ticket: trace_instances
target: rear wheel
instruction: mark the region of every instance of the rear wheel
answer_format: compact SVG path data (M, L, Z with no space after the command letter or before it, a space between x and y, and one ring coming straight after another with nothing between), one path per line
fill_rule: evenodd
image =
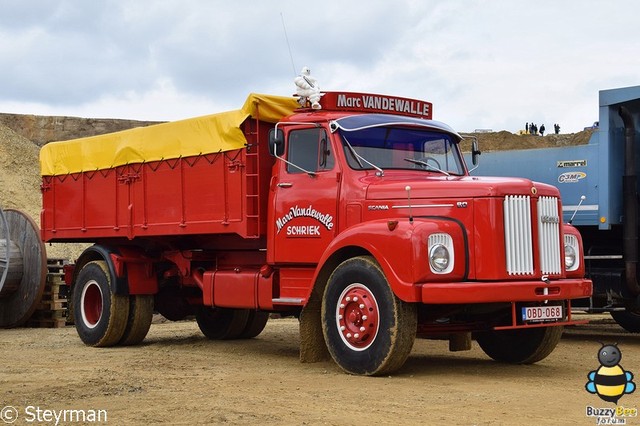
M497 361L518 364L531 364L539 361L545 358L553 351L560 340L563 332L563 326L553 326L549 327L541 327L526 329L522 329L491 331L477 333L475 337L480 347L488 356Z
M134 296L129 296L129 315L125 331L119 343L121 345L135 345L143 341L149 331L153 315L153 303L154 297L149 295L136 295Z
M84 343L91 346L101 347L112 346L118 344L125 332L127 326L129 310L129 296L115 295L111 289L111 280L106 261L93 261L86 264L79 273L74 286L73 295L74 317L77 332Z
M374 259L368 256L362 256L343 261L331 275L323 297L322 310L322 318L323 332L328 349L335 362L348 373L363 375L379 375L388 374L402 367L411 351L415 339L417 326L417 313L415 305L403 302L394 295L381 269Z
M627 309L623 311L612 311L611 314L612 318L622 327L629 332L636 333L640 333L640 312Z
M203 306L197 311L196 316L197 324L204 335L208 338L213 340L234 339L239 338L247 326L249 317L249 310L245 309L235 309L208 307Z
M196 310L188 301L184 289L174 286L162 287L154 297L154 307L157 312L170 321L179 321L191 315L194 315Z
M269 313L264 311L250 310L249 313L247 323L245 328L238 337L241 339L248 339L253 338L259 335L264 329L266 325L269 318Z

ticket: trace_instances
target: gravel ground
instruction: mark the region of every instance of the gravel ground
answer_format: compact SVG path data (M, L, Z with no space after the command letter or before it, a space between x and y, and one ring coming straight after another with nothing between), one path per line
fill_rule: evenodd
M201 335L195 323L190 321L155 323L140 346L100 349L83 346L73 328L0 330L0 406L14 406L19 414L17 424L32 424L37 409L60 413L64 410L105 410L110 424L329 424L450 424L454 425L525 424L583 425L596 424L596 418L586 416L587 407L617 407L584 390L588 373L600 367L597 357L601 342L618 343L623 355L620 365L634 373L640 372L640 336L627 334L605 316L593 316L595 323L569 329L556 349L548 358L534 365L504 365L490 360L476 345L468 352L448 353L447 342L418 340L404 368L392 376L375 378L351 376L344 373L332 362L301 364L298 358L298 325L295 319L271 319L262 334L255 339L239 341L209 341ZM630 408L639 408L638 393L623 396L618 405ZM629 417L626 424L638 424L638 417Z

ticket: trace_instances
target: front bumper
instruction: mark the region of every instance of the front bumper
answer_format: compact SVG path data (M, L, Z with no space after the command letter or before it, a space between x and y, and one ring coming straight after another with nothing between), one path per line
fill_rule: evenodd
M471 282L437 283L424 284L420 286L421 302L427 304L463 304L509 302L543 302L547 300L569 300L590 297L593 289L592 281L588 279L560 279L545 281L540 280L522 281L492 282Z

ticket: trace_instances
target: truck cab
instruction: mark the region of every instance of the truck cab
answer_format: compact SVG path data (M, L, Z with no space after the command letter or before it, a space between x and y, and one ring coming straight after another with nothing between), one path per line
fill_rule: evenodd
M371 94L330 94L323 113L301 111L278 123L270 135L270 149L275 158L270 188L267 262L279 271L278 303L321 307L322 319L310 336L324 331L325 342L334 359L340 359L340 344L356 352L372 346L378 335L359 331L382 328L380 306L392 304L363 283L339 277L365 275L374 269L384 287L389 286L397 303L415 307L418 335L450 339L453 350L468 347L464 341L472 333L489 355L501 360L529 363L545 357L538 348L562 329L550 327L571 323L570 300L591 292L590 282L583 279L579 233L560 222L561 205L556 188L524 179L471 178L458 145L462 138L446 124L425 118L418 107L400 116L391 111L365 107ZM495 336L515 336L509 348L496 349ZM325 289L321 302L308 282L319 284ZM525 340L538 342L524 354L517 349ZM349 106L330 103L335 99L358 99ZM362 359L355 360L347 371L361 371ZM377 104L398 105L397 99L374 95L386 100ZM368 312L374 312L377 322L367 322ZM464 330L472 317L476 328ZM348 299L369 300L365 303L349 303Z

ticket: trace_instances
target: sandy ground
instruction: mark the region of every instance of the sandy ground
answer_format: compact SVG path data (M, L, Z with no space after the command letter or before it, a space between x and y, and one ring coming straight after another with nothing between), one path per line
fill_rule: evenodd
M296 319L271 319L262 334L255 339L242 341L208 341L201 335L194 321L153 324L142 346L100 349L83 346L72 326L58 329L18 329L0 330L0 406L15 406L19 416L15 424L37 424L38 408L43 419L47 410L60 413L64 410L105 410L109 424L259 424L263 425L432 424L470 425L479 424L596 424L596 419L585 416L587 407L616 407L585 391L587 373L600 367L596 356L601 342L618 343L623 355L620 365L640 378L640 336L627 334L604 315L594 317L595 323L569 329L553 354L534 366L504 365L490 360L476 345L469 352L449 353L446 342L417 340L411 355L403 369L393 376L373 378L346 375L332 362L301 364L298 359L298 325ZM639 391L622 397L618 405L640 409ZM640 424L640 417L626 418L628 424Z

